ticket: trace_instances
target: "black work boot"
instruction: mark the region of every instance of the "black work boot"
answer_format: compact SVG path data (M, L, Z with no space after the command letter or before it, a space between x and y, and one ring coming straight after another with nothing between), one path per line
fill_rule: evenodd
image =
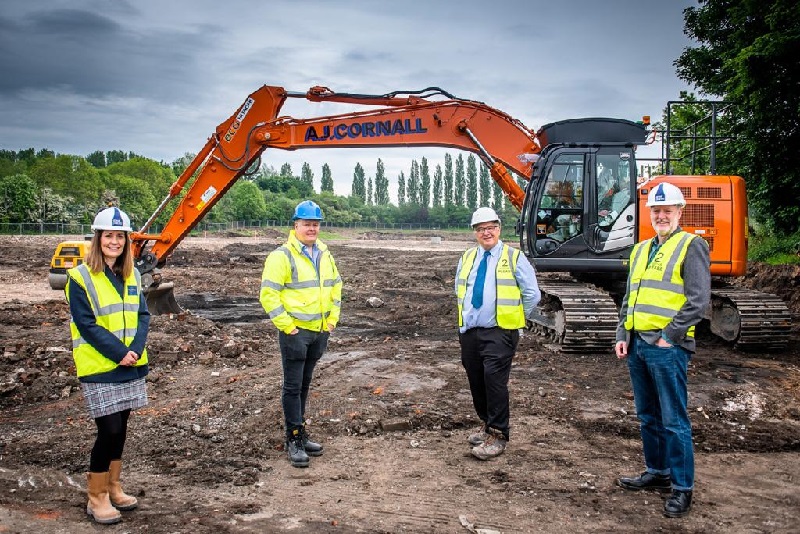
M294 429L291 434L286 443L286 449L289 460L293 467L307 467L309 464L309 457L306 452L303 445L302 435L300 429Z
M688 514L691 508L692 498L692 491L673 490L672 495L665 501L664 508L664 514L666 517L679 518Z
M319 443L310 440L308 434L304 426L301 431L302 441L303 446L305 451L308 456L321 456L323 453L323 446Z
M642 490L656 490L660 492L667 492L671 491L671 477L668 475L661 475L645 472L637 477L630 478L624 477L617 479L617 484L621 487L627 490L637 491Z

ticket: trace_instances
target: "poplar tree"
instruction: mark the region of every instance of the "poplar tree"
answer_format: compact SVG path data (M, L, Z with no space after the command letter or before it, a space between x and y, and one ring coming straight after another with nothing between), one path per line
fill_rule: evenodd
M465 207L465 192L466 184L464 162L463 156L460 152L456 160L455 171L455 193L454 204L459 207Z
M423 157L420 166L420 188L419 193L420 205L426 208L430 206L431 188L431 182L429 168L427 158Z
M410 205L416 206L420 206L419 191L419 165L416 160L412 160L410 174L407 183L407 200Z
M485 164L481 163L479 177L480 203L481 206L489 206L491 202L492 190L492 179L488 168Z
M454 179L452 158L449 153L445 155L444 182L444 205L446 209L455 205L454 200Z
M302 166L300 180L305 183L309 185L313 191L313 172L309 163L304 162Z
M333 193L334 190L332 177L331 170L328 164L326 162L322 168L322 172L321 183L320 188L321 192L329 192Z
M364 202L366 202L365 174L362 166L358 162L355 167L354 172L351 190L351 196L361 199Z
M478 188L477 172L476 159L474 154L469 154L467 159L466 182L466 196L467 206L472 212L477 208Z
M377 165L375 180L375 204L381 206L385 206L389 204L389 192L388 188L389 184L388 179L385 174L385 165L379 157Z
M437 164L434 172L433 185L433 207L438 208L442 206L443 186L443 174L441 165Z
M404 206L406 202L406 180L403 171L400 171L398 178L398 206Z

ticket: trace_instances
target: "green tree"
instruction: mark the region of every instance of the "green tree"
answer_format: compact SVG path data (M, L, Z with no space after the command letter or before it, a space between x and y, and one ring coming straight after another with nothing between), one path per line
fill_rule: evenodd
M291 166L289 163L284 163L281 167L280 172L280 176L285 177L293 177L293 174Z
M464 164L463 154L459 153L456 159L455 169L454 190L454 205L461 207L465 207L465 196L466 182Z
M353 179L351 189L351 196L355 198L360 199L362 203L366 203L366 185L364 168L358 163L357 163L354 170Z
M266 218L267 210L264 197L259 189L253 182L240 180L232 186L227 195L226 195L230 201L230 216L232 220L243 221L260 221Z
M37 204L37 190L36 185L32 179L24 174L7 176L0 177L0 222L7 222L16 223L29 221L34 217Z
M371 176L369 176L367 182L367 192L366 190L367 204L370 206L374 205L373 204L373 180Z
M437 164L434 173L433 184L432 188L433 202L433 207L438 208L442 206L442 196L443 176L442 169L441 165Z
M406 180L403 171L400 171L398 178L398 207L403 207L406 203Z
M492 199L492 179L488 168L485 164L481 163L480 167L479 178L480 202L480 206L490 206Z
M419 165L416 160L412 160L410 172L406 186L406 194L408 203L413 206L420 206L419 191L419 185L420 181L419 174Z
M446 209L454 206L454 179L452 158L449 153L445 154L444 181L444 205Z
M478 185L476 160L475 155L470 153L467 158L466 181L466 200L467 206L472 212L477 208L478 192Z
M493 198L491 207L498 213L499 213L503 210L505 194L499 184L494 180L492 187L493 194Z
M66 198L71 198L78 202L84 202L88 201L97 202L104 187L99 171L89 164L83 157L70 155L60 155L55 157L37 158L30 169L29 176L35 181L39 188L49 188L53 194Z
M110 150L112 151L107 151L106 156L106 164L109 165L122 162L127 161L128 157L125 151L117 150Z
M375 181L375 204L379 206L386 206L390 203L389 192L389 181L385 173L385 167L380 157L377 162Z
M322 169L322 174L320 188L320 192L329 192L333 193L334 189L334 185L332 177L331 169L327 163L324 163Z
M106 162L105 153L99 150L94 152L93 152L86 157L87 161L96 168L102 168L106 167Z
M420 189L419 191L420 205L426 208L430 206L431 196L431 183L430 172L427 158L423 157L420 166Z
M732 103L735 110L734 131L737 137L732 165L746 180L750 203L757 217L776 233L785 234L794 233L800 226L800 130L800 70L796 53L800 46L800 4L795 0L703 0L700 6L684 10L685 32L700 45L686 48L675 63L679 77L694 84L704 92Z
M313 181L314 175L310 165L306 162L304 162L301 171L301 176L300 180L308 184L313 191Z

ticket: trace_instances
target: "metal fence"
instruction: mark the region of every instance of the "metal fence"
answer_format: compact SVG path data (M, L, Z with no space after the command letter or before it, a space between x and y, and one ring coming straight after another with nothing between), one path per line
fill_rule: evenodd
M63 223L46 223L30 222L28 223L0 223L0 234L7 235L79 235L91 233L91 224ZM469 224L453 225L438 225L423 223L378 223L363 222L341 223L322 221L321 226L327 229L346 228L353 229L390 231L411 230L469 230ZM224 223L200 222L192 231L191 235L204 232L246 231L254 231L267 228L286 228L292 226L292 220L276 221L236 221ZM154 226L147 231L151 233L157 233L161 231L160 227Z

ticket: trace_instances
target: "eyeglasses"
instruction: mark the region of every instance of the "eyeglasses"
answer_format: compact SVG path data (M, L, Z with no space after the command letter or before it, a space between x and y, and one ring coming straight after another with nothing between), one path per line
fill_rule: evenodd
M492 232L499 228L499 225L488 225L490 226L477 227L474 229L476 233L483 233Z

